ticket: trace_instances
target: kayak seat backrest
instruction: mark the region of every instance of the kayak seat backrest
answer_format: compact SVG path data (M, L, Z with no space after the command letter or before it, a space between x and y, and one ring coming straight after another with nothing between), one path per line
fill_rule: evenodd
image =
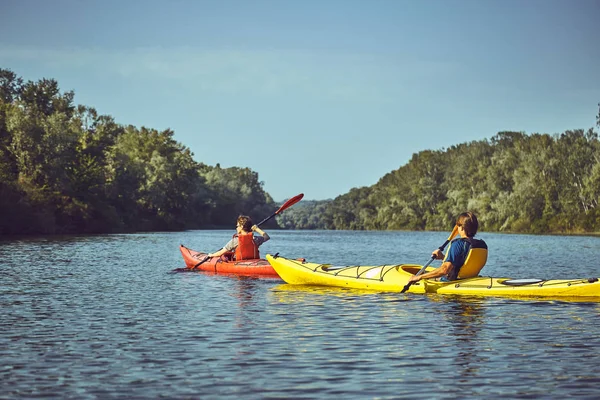
M487 248L479 248L471 247L468 254L464 264L460 269L458 274L457 279L462 279L476 277L485 265L487 261L488 256L488 252Z

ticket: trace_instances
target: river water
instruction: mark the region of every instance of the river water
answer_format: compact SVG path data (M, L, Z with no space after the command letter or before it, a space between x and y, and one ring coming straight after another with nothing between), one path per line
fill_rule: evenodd
M434 398L438 399L499 398L600 398L600 303L588 302L528 300L366 292L342 289L292 286L275 279L254 279L198 273L168 274L170 270L184 266L178 247L180 243L197 250L216 251L230 238L232 230L114 235L40 237L0 241L0 399L38 398L51 399L140 399L144 398L197 399L320 399L343 398L369 399ZM356 264L427 263L431 251L443 243L448 233L432 232L269 231L272 239L261 248L262 254L279 252L283 256L339 265ZM600 238L490 234L483 232L477 236L487 241L491 251L483 275L552 279L600 276Z

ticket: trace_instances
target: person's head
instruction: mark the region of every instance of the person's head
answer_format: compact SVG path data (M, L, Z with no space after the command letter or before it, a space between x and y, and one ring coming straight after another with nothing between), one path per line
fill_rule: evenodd
M237 219L237 227L238 231L240 229L246 232L251 232L251 229L253 225L253 223L250 217L242 215L239 215Z
M478 227L478 222L477 218L475 214L471 212L466 212L459 215L456 221L456 225L460 227L464 230L467 237L473 237L477 233Z

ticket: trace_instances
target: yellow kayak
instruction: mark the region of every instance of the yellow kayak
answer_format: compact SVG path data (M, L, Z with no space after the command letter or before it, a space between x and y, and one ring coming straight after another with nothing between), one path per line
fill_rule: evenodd
M288 284L329 286L392 292L400 292L408 282L409 277L417 273L423 267L415 264L384 265L376 266L336 266L329 264L322 264L307 262L303 260L295 260L269 254L265 257L283 280ZM519 279L486 277L480 276L474 278L470 278L447 282L431 280L422 280L411 285L408 291L412 293L432 293L456 295L485 296L502 296L564 298L585 297L595 301L600 301L600 281L596 278L561 280ZM428 267L426 271L434 270L434 267Z

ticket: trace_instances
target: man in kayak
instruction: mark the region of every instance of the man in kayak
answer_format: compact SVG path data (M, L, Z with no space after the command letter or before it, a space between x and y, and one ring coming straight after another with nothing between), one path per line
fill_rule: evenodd
M483 240L473 239L478 229L478 220L474 213L470 212L465 212L458 216L456 223L460 237L452 241L449 249L445 258L441 250L437 249L432 253L432 257L436 259L443 259L444 261L441 266L434 270L420 275L415 275L410 278L408 282L417 282L422 279L433 279L440 278L439 281L450 281L477 276L487 260L487 245Z
M234 256L236 261L247 259L257 259L261 257L257 248L270 239L269 235L253 223L250 217L241 215L237 219L236 234L234 234L231 240L220 250L214 253L207 254L208 257L219 257L224 254L230 252L235 252ZM262 236L254 236L253 232L257 233Z

